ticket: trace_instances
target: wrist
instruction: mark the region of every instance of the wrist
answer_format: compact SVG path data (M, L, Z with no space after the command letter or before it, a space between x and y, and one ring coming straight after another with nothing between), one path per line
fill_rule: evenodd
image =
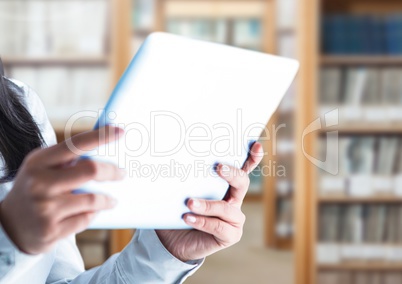
M7 215L5 212L4 205L4 201L0 202L0 226L3 232L4 236L9 242L16 249L26 254L26 252L22 249L20 247L17 242L15 234L13 234L13 231L9 223L10 223L7 219Z
M4 213L4 203L2 200L0 203L0 225L6 237L16 246L14 239L10 231L10 229L8 225L7 226L8 222L6 221L6 217Z
M186 263L190 263L195 261L185 256L185 254L179 250L177 244L181 244L180 239L177 235L177 231L171 230L155 230L156 234L159 239L161 243L170 254L182 262Z

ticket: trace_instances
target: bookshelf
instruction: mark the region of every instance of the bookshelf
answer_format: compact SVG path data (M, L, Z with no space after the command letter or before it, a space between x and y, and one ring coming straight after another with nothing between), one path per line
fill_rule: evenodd
M357 262L351 262L346 264L332 265L328 264L319 266L319 269L325 271L332 270L339 271L337 270L356 271L365 271L372 270L385 272L383 271L400 271L400 270L402 263L388 263L378 262L380 263L372 262L368 263L362 262L361 263Z
M5 0L0 3L0 14L7 13L13 17L0 17L0 31L3 36L0 42L0 51L7 75L30 85L38 94L44 103L59 142L65 139L65 126L70 116L81 110L96 111L104 106L109 96L111 89L117 82L131 58L130 49L130 14L131 4L129 0L57 1L35 0L29 2L18 0ZM77 235L77 243L84 257L86 267L90 268L103 262L110 254L120 251L130 240L132 231L102 231L87 231ZM74 124L71 135L92 129L95 122L94 118L89 120L79 120Z
M296 183L299 187L295 193L295 222L298 229L295 241L295 278L297 284L354 283L402 283L402 262L398 257L402 243L397 232L402 226L395 221L402 204L402 200L399 194L399 170L398 161L400 154L399 146L402 128L399 119L392 115L392 111L400 108L401 102L388 95L393 92L392 80L387 79L390 73L402 71L402 50L397 50L396 40L388 30L390 21L399 21L402 13L402 2L392 0L359 0L341 1L303 0L298 11L298 44L301 66L298 81L297 122L296 127L297 145L303 145L304 152L299 148L296 155ZM329 148L329 152L339 150L339 172L331 176L312 164L305 154L325 160L321 153L323 144L330 140L328 134L335 131L339 138L338 148ZM376 25L382 27L382 32L373 36L370 47L364 46L350 36L354 31L357 36L367 35L367 29L374 29ZM339 109L339 124L325 128L325 115L332 109ZM319 117L323 127L305 135L306 127ZM331 104L326 96L332 92L341 94L336 103ZM351 91L355 74L362 84ZM339 29L339 19L348 24L345 29ZM357 162L356 155L364 148L361 162ZM381 162L386 153L391 153L386 163ZM331 79L325 82L329 70ZM351 148L357 140L359 146ZM376 185L376 179L384 182ZM342 80L336 79L339 74ZM352 97L357 100L348 100Z
M355 56L357 55L351 56L341 56L325 55L320 57L320 61L322 65L342 66L349 65L374 65L391 66L393 65L398 66L402 64L402 56Z
M295 131L294 127L295 123L295 103L297 88L297 82L294 82L286 94L275 115L270 122L270 129L278 129L270 133L275 133L274 138L275 144L268 145L269 149L273 152L267 156L264 164L274 161L276 165L285 167L286 172L284 176L280 176L265 178L263 203L264 201L264 213L265 219L264 228L264 241L266 246L270 248L288 250L292 249L294 237L294 220L293 216L294 204L294 195L295 185L294 181L295 157L295 145L294 140ZM274 53L283 56L297 59L298 57L296 46L297 34L295 18L298 2L293 0L275 1L276 26L275 24L275 48Z
M333 196L321 196L318 198L318 202L322 204L328 204L332 203L336 204L355 203L360 204L367 203L390 204L402 204L402 197L397 196L389 194L385 195L381 195L368 197L353 197L345 195Z
M99 65L104 66L109 64L110 60L107 56L91 57L87 57L71 56L67 57L63 56L55 57L13 57L7 56L3 61L4 64L10 66L26 66L49 65L59 65L64 66L75 65L82 66L95 65Z

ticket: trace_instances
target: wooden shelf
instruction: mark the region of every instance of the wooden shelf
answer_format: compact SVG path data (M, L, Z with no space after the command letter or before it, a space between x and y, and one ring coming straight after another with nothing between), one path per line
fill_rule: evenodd
M281 35L292 35L296 33L296 29L293 27L288 27L284 28L280 28L277 30L277 34L280 36Z
M27 58L21 57L3 57L3 65L23 66L38 65L64 65L62 66L71 65L77 65L81 66L94 65L96 66L101 65L108 65L110 61L109 57L105 56L93 57L83 57L85 56L80 57L74 56L76 57L71 57L65 56L67 57L25 57Z
M402 196L397 196L387 195L385 196L373 196L365 197L343 196L321 196L318 198L318 202L321 203L354 203L398 203L402 204Z
M252 1L248 0L224 1L183 1L179 1L166 1L164 8L165 15L170 18L178 18L185 17L183 18L196 17L216 18L229 17L239 17L243 18L252 17L263 17L266 10L266 0L256 0Z
M317 118L317 113L321 114L319 90L321 68L330 67L344 68L351 67L372 67L376 68L397 67L402 67L402 55L347 55L323 54L321 48L323 41L321 37L322 25L322 20L326 15L335 13L347 15L364 14L385 15L401 9L401 1L396 0L384 1L346 0L336 1L314 0L302 0L298 5L298 48L300 52L300 67L298 85L298 104L296 120L298 145L303 145L303 150L296 157L297 169L296 173L295 208L296 231L295 246L295 284L319 284L321 279L318 274L323 271L331 271L336 272L347 271L382 272L393 271L399 273L402 269L402 261L395 262L375 260L347 261L337 264L321 264L317 262L317 246L320 227L322 220L320 220L320 206L334 203L345 204L353 203L372 204L380 203L391 204L402 204L402 197L386 195L363 197L341 196L320 196L319 191L320 187L319 178L320 172L316 166L304 157L304 153L314 153L319 147L319 140L330 131L339 131L339 135L370 135L377 136L402 134L402 124L398 122L386 121L382 123L369 121L344 122L341 118L341 124L316 131L302 138L304 132L307 126ZM371 114L362 110L362 117ZM400 282L400 277L395 281Z
M390 124L382 125L369 124L369 122L367 122L367 124L358 126L360 125L340 126L336 127L324 128L320 130L320 134L325 134L330 131L339 131L340 134L354 134L358 135L381 134L402 134L402 125L395 126Z
M277 237L276 242L276 248L278 249L287 250L291 250L293 247L293 236L289 236L287 237Z
M326 65L402 65L402 56L389 56L385 55L381 56L371 55L373 56L356 56L350 55L352 56L344 55L325 55L321 57L321 64Z
M244 202L261 202L262 200L262 194L260 193L247 193L244 199Z
M142 37L146 38L144 37L146 37L150 34L154 32L156 32L152 29L133 29L132 31L132 35Z
M287 200L288 199L292 199L294 196L293 192L290 192L286 194L278 194L278 192L276 196L277 198L278 199L283 199Z
M347 263L333 264L319 264L317 265L319 270L350 270L354 271L367 270L392 271L398 271L402 270L402 263L386 262L345 262Z

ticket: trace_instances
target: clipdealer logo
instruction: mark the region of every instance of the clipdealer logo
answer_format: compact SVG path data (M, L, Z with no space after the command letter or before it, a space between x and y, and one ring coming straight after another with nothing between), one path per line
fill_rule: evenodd
M308 153L305 149L305 137L309 134L322 129L323 127L322 118L318 118L307 126L303 132L302 137L302 149L303 153L308 160L316 166L322 170L328 173L333 175L337 175L339 171L339 135L338 131L330 131L326 132L325 155L325 160L320 160L314 157ZM339 109L335 109L328 112L324 114L324 123L326 128L334 126L339 125Z

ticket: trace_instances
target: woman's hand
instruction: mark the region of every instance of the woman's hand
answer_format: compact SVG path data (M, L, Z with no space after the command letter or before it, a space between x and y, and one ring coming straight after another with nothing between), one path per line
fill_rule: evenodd
M104 181L109 180L117 180L123 178L124 173L114 165L86 159L75 161L78 157L77 153L73 153L68 146L70 142L78 149L84 152L95 148L102 144L117 140L124 131L110 126L102 129L78 135L67 141L46 149L35 150L26 157L16 177L13 188L0 205L0 222L9 237L20 250L30 254L37 254L47 251L59 240L69 235L85 229L98 211L112 208L115 201L105 195L91 194L72 194L72 190L78 188L84 183L90 180Z
M157 235L163 244L174 256L183 261L195 260L205 257L230 246L236 243L241 239L245 217L241 210L241 206L249 186L249 180L248 175L260 162L263 156L262 147L260 143L254 143L250 151L250 155L242 169L235 168L223 165L218 165L217 170L218 174L231 185L224 199L220 201L190 199L187 204L192 213L185 214L183 218L186 223L196 230L157 230Z

